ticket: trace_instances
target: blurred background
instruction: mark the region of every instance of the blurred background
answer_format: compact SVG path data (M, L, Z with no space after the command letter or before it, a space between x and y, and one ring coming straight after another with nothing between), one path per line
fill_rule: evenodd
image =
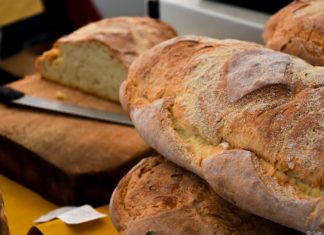
M13 81L23 76L34 72L34 62L37 56L50 48L57 38L63 35L67 34L88 23L102 18L127 15L130 16L144 16L144 5L145 0L21 0L17 1L7 0L0 0L0 85Z

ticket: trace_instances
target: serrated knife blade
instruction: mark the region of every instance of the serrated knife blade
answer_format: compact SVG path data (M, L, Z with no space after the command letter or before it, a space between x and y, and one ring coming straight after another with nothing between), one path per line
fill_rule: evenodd
M16 90L12 88L5 86L0 86L0 102L7 104L14 104L28 107L50 111L59 113L87 118L102 121L108 122L130 126L134 125L126 114L122 114L109 112L97 109L89 108L57 101L35 96L26 95L22 92Z

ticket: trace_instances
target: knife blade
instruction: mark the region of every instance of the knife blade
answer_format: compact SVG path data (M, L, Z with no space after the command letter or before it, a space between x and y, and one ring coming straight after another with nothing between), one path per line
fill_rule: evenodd
M125 125L129 126L133 126L133 124L126 114L113 113L101 110L90 108L80 106L66 103L52 100L34 96L27 95L22 92L6 86L0 86L0 102L7 104L13 104L35 108L55 112L76 116L97 120Z

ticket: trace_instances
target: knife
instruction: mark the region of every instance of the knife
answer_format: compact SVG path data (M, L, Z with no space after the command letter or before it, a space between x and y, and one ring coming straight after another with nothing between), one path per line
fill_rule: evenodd
M88 108L75 105L47 99L39 97L26 95L22 92L5 86L0 86L0 102L7 104L13 104L35 108L45 110L82 117L97 120L115 123L129 126L133 126L133 124L127 115L123 114L113 113L96 109Z

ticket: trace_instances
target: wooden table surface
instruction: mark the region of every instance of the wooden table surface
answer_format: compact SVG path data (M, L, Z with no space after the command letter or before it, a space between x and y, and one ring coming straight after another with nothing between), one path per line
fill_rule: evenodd
M50 200L60 205L90 203L94 205L100 205L108 202L110 194L119 180L139 159L150 154L152 150L140 137L134 128L125 126L63 115L25 108L0 104L0 171L11 178L34 190ZM124 113L120 105L42 79L37 75L32 75L10 84L10 86L28 94L56 100L59 93L64 102L105 110L118 113Z

